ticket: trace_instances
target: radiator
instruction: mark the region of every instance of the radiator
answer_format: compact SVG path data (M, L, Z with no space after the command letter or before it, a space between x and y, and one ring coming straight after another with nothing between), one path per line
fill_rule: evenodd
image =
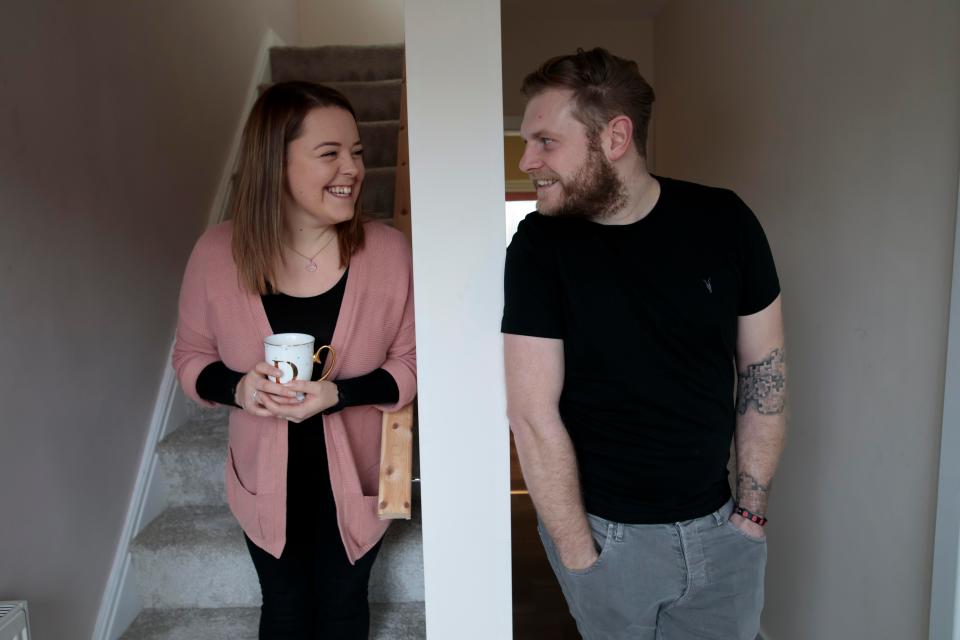
M0 602L0 640L29 640L29 624L27 612L27 601L8 601L6 602Z

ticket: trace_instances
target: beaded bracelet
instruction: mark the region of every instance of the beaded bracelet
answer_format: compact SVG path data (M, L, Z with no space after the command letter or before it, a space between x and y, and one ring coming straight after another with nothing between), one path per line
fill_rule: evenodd
M750 521L762 526L766 524L768 520L767 518L756 514L744 508L739 505L735 505L733 511L733 512Z

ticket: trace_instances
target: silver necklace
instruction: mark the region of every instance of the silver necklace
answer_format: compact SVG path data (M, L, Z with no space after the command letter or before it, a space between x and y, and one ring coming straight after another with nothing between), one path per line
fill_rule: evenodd
M318 266L314 259L330 245L336 235L335 231L325 244L311 257L309 257L293 248L292 246L287 245L290 250L308 261L305 270L312 273L318 270Z

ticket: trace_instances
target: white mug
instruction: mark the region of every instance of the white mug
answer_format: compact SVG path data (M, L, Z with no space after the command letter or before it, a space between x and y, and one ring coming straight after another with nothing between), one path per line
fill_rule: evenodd
M323 380L328 376L336 361L336 354L334 348L329 345L323 345L314 352L314 337L308 334L298 333L283 333L271 335L264 339L265 360L281 370L282 374L279 378L273 377L274 381L282 384L287 383L295 379L309 381L312 376L313 364L321 362L320 356L324 350L328 350L330 354L330 363L327 371L319 380Z

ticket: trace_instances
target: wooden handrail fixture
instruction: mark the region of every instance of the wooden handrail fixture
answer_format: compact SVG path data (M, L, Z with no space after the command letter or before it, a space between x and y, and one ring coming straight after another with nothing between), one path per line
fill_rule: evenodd
M413 414L413 403L396 411L383 413L379 484L378 515L381 519L410 519L412 502ZM394 226L405 234L409 242L411 238L410 203L406 101L406 80L404 71L401 93L401 110L399 124L394 204Z
M413 416L413 403L396 411L383 413L378 510L378 514L381 519L411 519L412 492L411 474L412 470Z

